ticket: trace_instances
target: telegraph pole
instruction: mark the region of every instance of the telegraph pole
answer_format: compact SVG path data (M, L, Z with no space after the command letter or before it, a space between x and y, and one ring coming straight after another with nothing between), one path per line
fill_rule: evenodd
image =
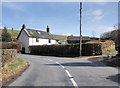
M81 20L82 16L82 2L80 2L80 56L82 56L82 34L81 27L82 23L81 25L82 22L82 18Z

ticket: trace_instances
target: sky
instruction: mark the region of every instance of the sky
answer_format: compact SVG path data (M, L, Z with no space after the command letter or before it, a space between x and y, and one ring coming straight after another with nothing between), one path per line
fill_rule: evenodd
M35 29L39 30L46 31L47 24L50 28L50 32L53 34L62 35L79 35L80 27L80 23L79 6L79 2L2 2L1 8L0 9L2 9L2 18L2 22L0 25L0 27L14 28L16 30L20 30L23 24L26 24L27 29L28 28ZM118 3L116 2L83 2L82 9L82 35L84 36L99 37L102 33L113 30L113 26L117 25L118 23Z

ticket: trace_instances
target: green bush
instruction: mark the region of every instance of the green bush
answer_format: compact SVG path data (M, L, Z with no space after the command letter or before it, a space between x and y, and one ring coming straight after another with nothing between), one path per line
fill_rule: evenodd
M17 50L15 49L0 49L1 54L0 52L0 54L2 58L1 63L2 61L2 67L4 67L12 63L16 62L17 52Z
M95 44L91 43L93 44L83 44L82 47L82 55L88 56L101 55L102 53L102 49L101 44Z
M29 46L29 47L31 54L44 55L61 56L69 56L67 57L72 56L79 56L79 45L77 44L67 44L65 45L43 45ZM89 56L88 55L90 56L95 55L101 55L102 54L101 45L97 44L83 44L82 47L82 55L87 56L85 55Z

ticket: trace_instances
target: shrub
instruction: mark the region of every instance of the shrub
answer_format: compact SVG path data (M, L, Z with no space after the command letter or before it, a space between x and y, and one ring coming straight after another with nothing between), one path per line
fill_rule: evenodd
M15 42L0 42L0 45L3 45L1 46L0 47L0 49L17 49L17 52L20 52L22 49L22 44Z
M31 54L46 55L61 56L79 56L79 45L77 44L68 44L64 45L43 45L29 46L29 47ZM82 53L83 51L82 55L90 55L88 56L93 55L98 55L102 54L101 45L95 44L83 44L82 47Z
M4 29L2 31L2 41L6 42L10 42L12 39L11 40L11 35L7 32L7 28L5 26Z
M82 47L82 55L91 56L97 55L101 55L102 53L102 49L101 44L97 44L93 43L91 44L83 44Z
M1 54L0 54L2 58L2 62L1 60L2 64L2 67L5 67L10 64L16 62L16 60L17 50L15 49L0 49Z

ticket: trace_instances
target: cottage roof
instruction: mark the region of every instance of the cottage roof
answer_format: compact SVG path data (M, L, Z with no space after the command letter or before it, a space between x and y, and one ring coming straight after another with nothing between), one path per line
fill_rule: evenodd
M54 39L55 40L51 33L39 30L30 29L26 28L26 29L22 29L18 36L19 37L20 33L21 35L22 30L26 32L24 33L26 33L28 37L34 38L38 38L49 39ZM17 39L18 39L18 38L17 38Z
M80 40L80 36L69 36L68 35L67 40ZM82 36L82 40L90 40L90 37L88 36Z
M50 39L54 39L54 37L52 36L53 35L48 32L43 31L39 30L27 29L26 29L28 32L30 36L30 37L35 38L39 38Z

